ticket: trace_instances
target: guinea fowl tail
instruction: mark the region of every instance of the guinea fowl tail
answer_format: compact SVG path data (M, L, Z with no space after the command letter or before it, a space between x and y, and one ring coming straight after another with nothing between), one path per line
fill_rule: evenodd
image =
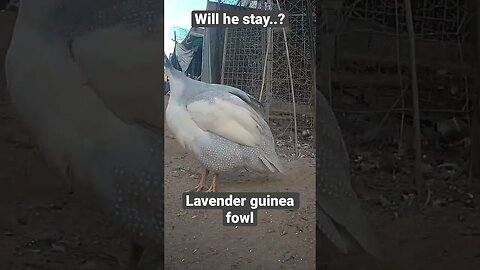
M276 154L276 153L273 155L268 156L270 155L263 154L259 155L259 158L267 169L271 172L279 172L283 174L284 174L284 170L280 160Z
M273 163L273 164L277 171L283 174L285 174L285 172L282 163L281 165L281 161L277 158L275 163Z
M166 69L170 69L169 70L173 68L173 67L170 61L164 52L164 66L168 68Z
M172 77L178 77L178 76L181 72L175 69L165 53L164 54L164 68L165 73L169 78Z

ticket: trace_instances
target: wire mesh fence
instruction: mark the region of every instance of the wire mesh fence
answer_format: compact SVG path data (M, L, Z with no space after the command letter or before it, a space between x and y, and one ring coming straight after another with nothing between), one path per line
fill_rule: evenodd
M466 6L465 0L419 0L417 1L412 1L412 11L414 18L414 29L417 38L430 39L440 41L451 41L456 42L458 37L464 32L463 29L468 18L468 10ZM398 31L405 34L407 31L405 20L405 12L404 1L396 0L389 1L377 0L345 0L344 6L349 10L348 14L353 18L360 18L366 21L374 22L387 27L383 30L386 31L396 28L396 23L398 20Z
M311 127L313 122L307 118L313 117L314 109L314 61L313 52L315 48L315 25L314 0L285 0L275 1L238 1L234 4L240 9L278 9L287 11L289 15L290 26L286 31L286 41L281 28L275 28L269 36L269 30L262 28L226 28L223 52L222 75L221 83L239 88L263 101L269 109L271 118L283 120L284 124L289 125L293 117L293 100L292 91L295 98L298 115L303 115L306 121L300 126ZM290 78L289 65L290 63L292 76ZM289 51L289 57L287 57L286 44ZM291 79L293 83L293 92L291 85Z

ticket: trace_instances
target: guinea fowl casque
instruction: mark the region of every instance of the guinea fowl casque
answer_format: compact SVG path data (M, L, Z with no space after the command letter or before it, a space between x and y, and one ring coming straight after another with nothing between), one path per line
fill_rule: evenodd
M163 18L163 2L155 0L22 0L10 46L6 58L6 73L8 87L13 105L26 123L31 133L50 164L64 174L82 183L92 186L107 215L128 234L133 243L128 269L136 269L144 248L155 248L161 261L159 269L163 269L163 165L163 128L164 110L161 71L161 58Z
M217 192L219 184L219 172L240 169L252 170L259 172L283 172L281 162L276 153L274 140L270 128L260 114L261 104L250 95L234 87L216 84L209 84L191 79L178 70L174 69L166 55L164 55L165 72L168 77L170 86L170 96L166 111L166 121L179 143L184 147L193 152L202 165L206 168L198 184L192 191L198 192L207 189L207 178L210 171L214 173L212 183L206 192Z

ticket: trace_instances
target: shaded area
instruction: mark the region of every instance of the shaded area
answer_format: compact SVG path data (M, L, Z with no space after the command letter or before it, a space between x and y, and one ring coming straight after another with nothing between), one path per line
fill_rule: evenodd
M351 182L369 221L372 225L386 260L403 269L475 269L479 263L480 244L478 237L480 184L477 179L469 175L471 148L477 138L470 130L475 121L472 113L478 100L478 86L473 75L472 54L471 32L468 28L470 15L464 1L445 1L446 5L433 8L435 1L412 1L416 39L418 82L421 117L420 121L422 151L421 172L425 182L426 196L419 196L413 175L413 163L414 157L411 77L408 42L403 1L367 1L333 0L322 6L322 27L317 36L318 52L318 81L321 92L332 107L341 130L343 139L349 155ZM355 251L348 255L329 252L324 240L319 254L316 262L324 260L323 269L375 269L372 265L385 269L396 269L370 260L365 252ZM317 118L326 118L324 108L317 104ZM334 152L331 162L339 155ZM359 239L359 235L352 234L354 239ZM349 165L343 164L346 171Z
M315 195L313 187L315 183L315 175L314 161L310 147L301 152L302 158L294 158L291 144L277 137L277 150L285 167L286 175L276 174L257 174L244 171L221 174L220 192L300 192L300 208L296 210L267 209L258 211L258 225L254 227L227 227L222 224L222 210L182 210L182 192L190 190L197 184L203 169L192 153L186 150L177 142L172 133L166 125L165 130L165 221L166 265L168 269L188 270L233 269L296 269L315 270Z

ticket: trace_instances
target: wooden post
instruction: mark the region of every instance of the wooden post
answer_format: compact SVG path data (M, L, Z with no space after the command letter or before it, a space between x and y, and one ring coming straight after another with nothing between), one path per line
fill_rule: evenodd
M266 121L268 122L270 118L271 109L271 105L273 101L272 94L272 87L273 65L273 29L268 27L267 32L267 40L268 51L266 59L266 70L265 77L266 75L265 86L265 92L266 96L265 101L265 113Z
M295 92L294 88L292 70L290 57L286 30L284 26L282 29L284 40L287 62L291 91L293 110L294 133L295 151L296 156L298 157L298 138L297 131L298 133L297 124L296 103L295 96ZM281 10L278 0L276 0L276 5L277 3L278 10Z
M313 22L314 24L313 16L315 7L312 6L312 1L307 1L307 13L309 34L309 42L311 57L311 69L312 83L311 96L310 100L313 107L313 116L317 115L316 114L316 91L317 87L316 76L316 60L317 62L316 53L316 48L315 43L316 33L314 33L314 27ZM313 139L315 143L316 137L316 132L313 132ZM317 19L318 21L318 14ZM312 122L315 123L315 121Z
M264 110L265 115L265 119L268 124L270 117L272 98L272 76L273 68L272 70L273 62L273 28L266 28L266 50L262 78L261 88L259 96L259 101L262 102L263 93L265 89L265 99L264 103L265 111ZM272 6L272 0L268 0L268 5L269 6L265 5L265 10L270 10Z
M306 5L307 5L306 11L307 9L308 27L310 36L309 39L309 43L311 56L311 60L312 92L312 104L315 104L316 80L316 51L315 42L314 38L316 37L316 33L313 32L314 28L313 23L313 17L314 10L312 10L316 7L312 7L312 3L311 1L307 1Z
M420 122L419 95L416 66L415 38L411 5L411 0L404 0L405 5L406 19L408 34L410 51L411 73L412 96L413 100L414 128L415 167L415 180L417 188L417 192L420 199L424 197L424 183L421 169L422 161L421 139Z
M221 76L220 84L224 84L224 75L225 71L226 53L227 48L228 34L228 28L225 28L224 35L224 40L222 56Z

